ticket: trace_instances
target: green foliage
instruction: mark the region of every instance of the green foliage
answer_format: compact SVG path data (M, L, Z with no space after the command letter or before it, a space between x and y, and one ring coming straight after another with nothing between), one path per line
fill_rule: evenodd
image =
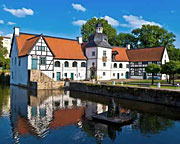
M111 45L115 45L116 43L116 38L117 32L115 28L113 28L109 23L108 25L108 21L104 19L101 19L93 18L89 20L82 26L81 31L81 33L83 37L83 41L88 41L88 39L90 36L90 35L94 34L96 30L96 26L99 21L102 23L103 27L103 33L104 33L108 36L109 42Z
M162 65L162 69L161 72L162 74L166 74L170 76L169 78L169 82L170 84L172 79L173 81L173 86L174 84L174 75L176 74L180 74L180 62L171 60L172 61L165 63L167 64Z
M159 65L155 64L149 64L145 69L146 72L149 73L154 73L152 74L159 73L161 69L161 67Z
M180 49L173 47L169 47L171 48L167 48L168 52L168 53L170 60L179 61L180 61Z
M154 74L159 73L161 71L161 67L159 65L155 64L149 64L145 69L146 72L148 73L152 73L152 86L154 83Z
M149 47L166 46L168 48L174 47L173 41L174 43L176 36L172 33L170 33L166 30L165 29L158 26L150 25L143 25L142 28L139 28L132 30L132 34L134 34L138 40L138 47Z
M7 69L8 68L9 70L10 66L10 60L5 58L8 53L7 48L3 47L3 42L2 44L3 37L0 36L0 67L3 67L3 69Z
M119 33L119 34L116 39L116 45L119 46L126 47L127 44L130 44L131 46L131 48L136 48L137 47L137 43L138 39L133 35L128 33Z

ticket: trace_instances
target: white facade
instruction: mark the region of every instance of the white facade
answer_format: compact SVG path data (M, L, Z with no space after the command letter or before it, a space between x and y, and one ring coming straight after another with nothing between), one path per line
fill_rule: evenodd
M87 60L71 59L59 59L54 56L57 54L54 54L49 46L46 42L43 36L39 36L35 43L32 47L28 52L29 53L19 56L19 52L17 46L16 37L20 36L19 29L15 28L14 37L12 44L11 57L11 78L10 83L17 85L28 85L29 81L29 70L39 70L55 81L60 81L65 79L76 80L81 80L90 79L94 78L98 80L124 79L130 78L143 79L143 76L131 76L130 66L128 66L133 64L127 61L117 61L114 59L112 59L112 49L110 45L108 47L108 41L106 35L102 34L102 29L97 29L98 34L96 36L95 40L102 40L99 42L105 43L107 47L99 46L94 46L86 47L84 55L86 56ZM164 64L169 61L168 53L165 47L165 49L162 58L162 60L157 63ZM79 45L82 42L80 36L78 40ZM161 78L164 79L166 78L166 75L162 75ZM138 65L144 64L142 62L138 62ZM30 39L37 38L36 35ZM149 65L152 62L148 62ZM121 53L118 54L121 55Z
M3 47L5 47L7 49L8 53L6 57L6 58L10 58L9 57L11 46L11 41L10 37L3 37L2 44L3 42Z

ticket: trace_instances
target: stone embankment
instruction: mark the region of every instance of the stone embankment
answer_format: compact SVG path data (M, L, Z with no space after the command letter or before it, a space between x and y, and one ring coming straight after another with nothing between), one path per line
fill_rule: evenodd
M40 71L38 70L31 70L30 73L30 85L29 83L30 87L29 85L30 88L39 90L42 89L59 89L59 88L64 86L64 82L62 81L55 81Z
M136 87L122 86L108 85L98 84L75 82L71 82L70 85L70 90L75 91L83 92L88 93L96 94L113 97L117 97L127 99L140 101L153 103L157 104L161 104L165 105L172 106L180 107L180 91L178 90L169 90L154 88Z

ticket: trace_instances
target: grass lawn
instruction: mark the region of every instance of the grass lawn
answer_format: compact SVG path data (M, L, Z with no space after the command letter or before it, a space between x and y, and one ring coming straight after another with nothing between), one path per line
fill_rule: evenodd
M131 84L136 83L134 84L138 83L136 84L141 83L147 83L151 84L152 80L124 80L123 83L126 84ZM165 80L154 80L154 83L158 83L158 82L162 83L166 83L167 85L167 81ZM180 80L175 80L175 82L180 82ZM120 82L119 81L119 83L120 83Z
M160 90L161 89L167 89L180 90L180 87L172 86L161 86ZM134 84L126 84L120 85L122 84L116 84L120 86L124 86L137 87L144 87L146 86L141 86ZM157 88L157 86L150 86L150 88Z

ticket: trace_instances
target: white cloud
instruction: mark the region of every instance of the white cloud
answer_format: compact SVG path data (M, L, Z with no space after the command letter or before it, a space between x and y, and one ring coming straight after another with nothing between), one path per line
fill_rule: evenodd
M149 21L143 20L142 16L138 17L139 16L128 15L130 16L124 15L123 17L127 23L128 24L119 24L123 27L135 28L139 28L143 26L141 25L149 25L147 24L151 25L154 25L162 27L161 25L152 21Z
M0 24L4 24L4 21L2 20L0 20Z
M111 17L107 16L103 17L100 17L108 21L109 24L113 26L119 26L119 21L118 21L115 19Z
M9 25L15 25L17 23L11 22L6 23Z
M85 9L81 4L76 4L72 3L72 7L78 11L86 12L84 11L86 11L86 7Z
M27 15L33 15L34 13L35 12L31 9L24 8L20 9L11 9L7 8L4 4L3 7L4 7L3 10L9 12L13 15L20 18L25 17Z
M84 20L76 20L78 21L73 21L72 24L76 26L81 26L87 22Z

